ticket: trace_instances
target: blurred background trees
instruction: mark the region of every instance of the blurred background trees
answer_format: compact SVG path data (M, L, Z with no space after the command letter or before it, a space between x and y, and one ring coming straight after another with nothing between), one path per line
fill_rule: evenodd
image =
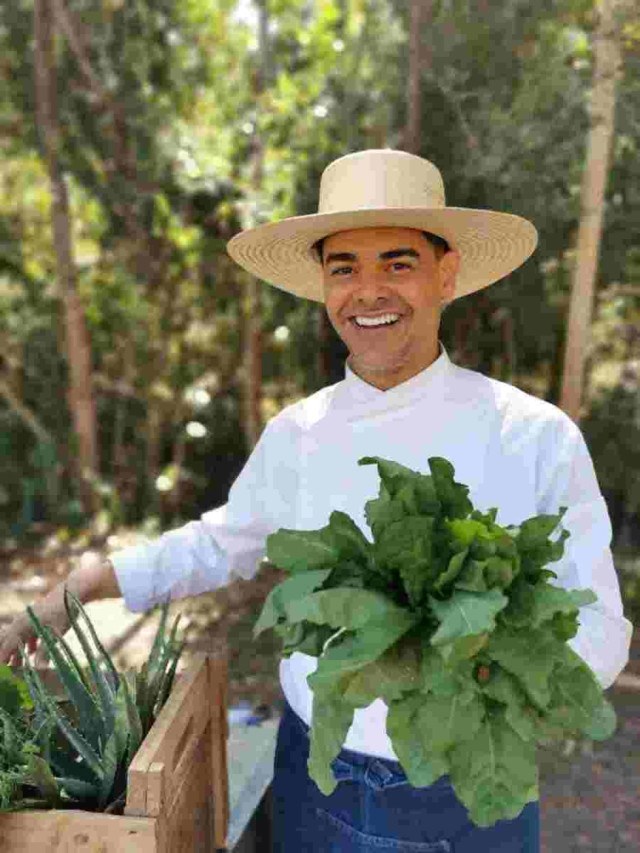
M108 529L152 518L164 528L221 503L263 425L282 406L341 376L344 352L320 307L249 279L225 254L225 243L237 230L262 221L315 212L320 174L332 158L367 147L403 147L435 161L445 177L449 204L507 210L533 219L541 235L535 257L508 279L450 306L441 334L453 360L558 403L562 384L572 276L577 261L581 200L594 93L594 40L601 5L593 0L512 0L499 4L476 0L153 0L15 0L0 7L0 527L5 544L45 530ZM589 333L581 348L585 362L582 423L621 545L640 544L640 18L632 3L619 2L615 11L620 64L611 152L604 184L602 228ZM420 21L420 38L412 38L412 21Z

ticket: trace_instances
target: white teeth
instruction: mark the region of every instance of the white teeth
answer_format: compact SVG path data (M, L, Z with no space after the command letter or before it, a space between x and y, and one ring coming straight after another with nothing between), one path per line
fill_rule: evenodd
M396 314L388 314L377 317L356 316L354 319L357 325L364 326L376 326L389 324L398 320L400 315Z

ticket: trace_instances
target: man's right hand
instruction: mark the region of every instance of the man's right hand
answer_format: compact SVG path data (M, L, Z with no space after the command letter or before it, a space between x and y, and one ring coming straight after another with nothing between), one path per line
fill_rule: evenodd
M64 604L64 593L65 587L77 596L82 603L121 595L112 563L97 552L86 552L80 558L78 565L64 581L60 583L45 596L31 606L33 610L42 623L50 626L63 635L70 627ZM20 643L24 644L31 653L36 652L36 664L43 664L47 659L46 651L38 641L26 610L13 620L0 634L0 663L8 663L12 665L20 665Z

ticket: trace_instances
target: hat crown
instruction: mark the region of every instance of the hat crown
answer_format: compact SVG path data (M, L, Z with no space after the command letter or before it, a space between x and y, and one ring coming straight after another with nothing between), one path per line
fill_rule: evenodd
M407 152L389 149L371 149L346 155L332 162L322 173L320 186L318 213L332 213L351 210L378 208L443 208L445 204L445 193L441 172L430 161Z

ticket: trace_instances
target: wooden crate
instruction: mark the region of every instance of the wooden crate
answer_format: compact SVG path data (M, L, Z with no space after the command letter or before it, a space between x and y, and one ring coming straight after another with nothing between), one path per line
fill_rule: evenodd
M74 810L33 810L0 815L0 851L19 851L23 853L72 853L206 853L227 847L228 811L226 665L225 659L202 654L195 657L189 668L177 678L170 696L133 760L128 771L127 799L124 815L112 815Z

